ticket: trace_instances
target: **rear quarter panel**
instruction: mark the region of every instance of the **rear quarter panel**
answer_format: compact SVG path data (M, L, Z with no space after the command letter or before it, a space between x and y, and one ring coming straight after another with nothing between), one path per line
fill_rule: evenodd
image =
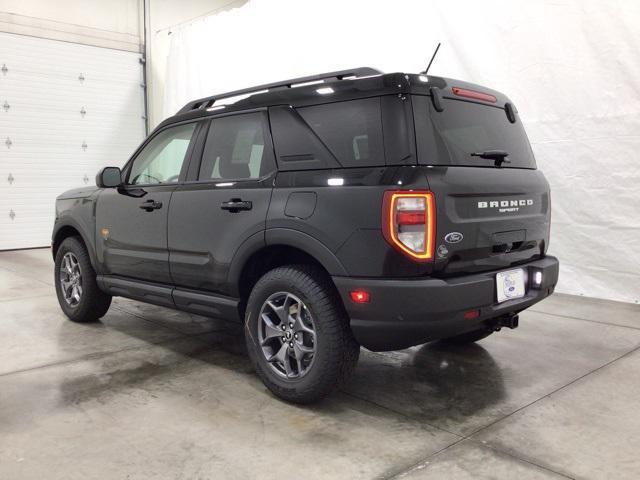
M280 172L277 177L267 218L267 242L270 229L289 229L302 232L321 242L333 253L349 276L364 277L399 277L420 275L430 270L430 265L415 263L398 252L384 240L381 229L383 195L386 190L397 189L424 189L428 187L425 175L419 168L407 166L363 168L288 172ZM315 199L313 208L304 209L296 200L296 208L292 208L292 200L306 197L310 203ZM295 215L303 211L306 218ZM304 193L312 193L315 195L300 195ZM307 217L308 210L313 211Z

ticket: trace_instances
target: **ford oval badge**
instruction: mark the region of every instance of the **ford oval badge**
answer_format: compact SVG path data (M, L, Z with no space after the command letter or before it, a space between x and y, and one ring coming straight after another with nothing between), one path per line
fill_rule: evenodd
M449 232L444 238L447 243L453 244L461 242L464 238L462 233L458 232Z

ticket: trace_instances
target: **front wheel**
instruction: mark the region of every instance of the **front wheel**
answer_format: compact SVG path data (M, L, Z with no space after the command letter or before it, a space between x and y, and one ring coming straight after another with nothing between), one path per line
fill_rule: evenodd
M90 322L98 319L105 315L109 308L112 297L101 291L96 282L96 274L91 264L88 252L80 239L76 237L69 237L64 240L56 252L55 261L55 284L58 300L61 308L67 317L74 322Z
M256 283L249 297L245 317L245 333L248 350L256 371L263 382L275 395L287 401L304 404L320 400L346 380L356 365L359 354L359 346L354 339L349 327L348 318L335 289L324 272L314 267L301 265L281 267L269 271Z

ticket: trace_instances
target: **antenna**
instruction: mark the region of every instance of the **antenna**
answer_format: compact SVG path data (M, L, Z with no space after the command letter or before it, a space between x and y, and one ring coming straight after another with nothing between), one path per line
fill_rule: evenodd
M441 43L439 42L436 48L426 69L422 72L419 73L423 74L427 74L438 52L441 45Z

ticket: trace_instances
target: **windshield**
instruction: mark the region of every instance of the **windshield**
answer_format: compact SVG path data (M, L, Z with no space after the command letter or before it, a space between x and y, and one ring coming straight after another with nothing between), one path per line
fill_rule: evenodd
M430 97L424 96L414 99L414 109L416 117L416 130L419 151L424 150L420 156L420 163L442 165L473 166L496 166L496 158L482 158L480 154L498 151L507 153L506 161L502 166L506 168L536 168L535 162L530 145L520 119L516 115L516 123L510 123L504 109L467 101L451 99L442 99L443 112L438 112L433 108Z

